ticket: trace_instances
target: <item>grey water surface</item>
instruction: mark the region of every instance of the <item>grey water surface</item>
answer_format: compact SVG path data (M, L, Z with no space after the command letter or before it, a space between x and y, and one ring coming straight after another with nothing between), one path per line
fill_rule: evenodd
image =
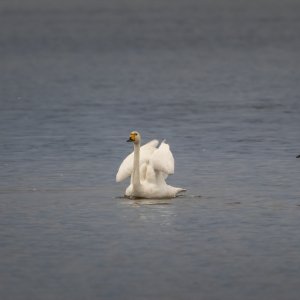
M166 1L126 0L100 1L92 0L14 1L2 0L0 6L0 299L13 300L57 299L166 300L254 299L291 300L300 298L300 159L295 158L300 152L300 2L295 0L213 1L204 0ZM154 138L165 139L171 146L176 162L175 174L168 178L168 183L188 189L184 196L169 200L130 200L122 197L128 182L115 184L115 174L121 161L131 150L132 145L125 142L131 130L139 130L145 142Z

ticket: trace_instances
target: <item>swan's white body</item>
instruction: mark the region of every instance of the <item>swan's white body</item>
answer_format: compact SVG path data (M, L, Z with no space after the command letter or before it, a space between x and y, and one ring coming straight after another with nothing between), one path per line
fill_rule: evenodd
M140 198L171 198L176 197L179 192L185 191L184 189L167 185L165 180L169 175L174 173L174 159L168 144L163 141L158 148L159 141L153 140L141 147L140 144L140 134L134 131L130 136L136 136L136 140L128 140L134 142L134 152L127 156L120 165L116 178L117 183L118 182L122 181L131 175L131 183L126 190L125 194L127 197Z

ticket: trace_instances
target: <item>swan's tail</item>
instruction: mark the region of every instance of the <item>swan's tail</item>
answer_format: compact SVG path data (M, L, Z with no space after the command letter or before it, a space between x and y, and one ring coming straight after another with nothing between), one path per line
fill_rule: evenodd
M180 194L187 191L186 189L180 188L176 188L176 197L179 193Z

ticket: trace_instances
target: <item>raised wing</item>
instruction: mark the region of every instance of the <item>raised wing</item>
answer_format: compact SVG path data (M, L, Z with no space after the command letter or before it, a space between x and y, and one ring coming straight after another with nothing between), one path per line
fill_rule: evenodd
M118 182L122 181L131 175L133 170L133 152L125 158L121 164L117 173L116 177L116 181ZM140 165L142 165L145 161L149 160L153 152L157 149L156 147L158 146L159 142L158 140L152 140L140 148Z
M174 174L174 158L171 152L168 144L163 141L158 149L154 151L154 152L151 157L151 161L154 169L158 171L161 171L166 174Z

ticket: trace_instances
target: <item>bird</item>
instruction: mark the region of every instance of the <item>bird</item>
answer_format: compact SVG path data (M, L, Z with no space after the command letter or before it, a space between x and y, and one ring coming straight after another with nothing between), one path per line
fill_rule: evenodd
M299 155L295 158L300 158L300 155Z
M146 198L150 199L169 198L176 198L180 192L187 191L185 189L168 185L165 180L169 175L174 174L174 158L169 146L164 139L159 146L159 140L152 140L141 147L141 134L136 131L132 131L128 140L126 141L133 143L134 151L123 160L116 175L116 182L120 182L131 176L131 181L125 192L125 196L129 198Z

